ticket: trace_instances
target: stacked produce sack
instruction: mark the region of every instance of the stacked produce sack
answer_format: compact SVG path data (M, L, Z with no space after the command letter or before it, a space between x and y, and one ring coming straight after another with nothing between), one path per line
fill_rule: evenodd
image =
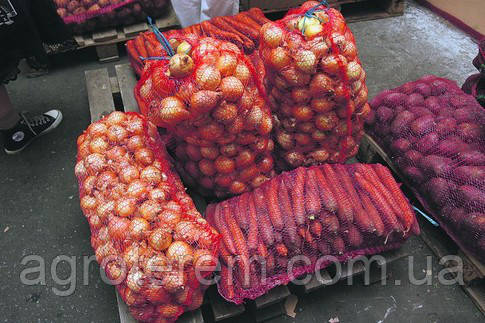
M232 42L247 54L253 54L257 48L259 39L259 30L263 24L269 21L260 9L253 8L248 11L242 12L233 16L216 17L207 21L178 30L170 30L162 33L168 40L189 35L194 35L198 37L202 37L209 36L218 39ZM137 75L140 76L147 61L139 58L166 56L167 54L161 45L156 35L153 31L147 31L138 35L135 39L131 40L126 43L128 55L131 64Z
M470 94L475 97L478 102L485 108L485 38L478 44L479 50L477 56L473 60L473 64L479 72L468 77L462 86L462 89L465 93Z
M214 256L217 252L220 236L199 214L176 173L172 170L168 156L160 142L156 128L140 114L113 112L102 120L94 123L78 138L78 160L74 170L79 181L81 209L89 222L91 232L91 241L97 260L119 292L135 319L141 322L174 322L183 312L198 308L202 303L205 286L200 284L196 276L206 277L212 274L216 264Z
M245 192L257 187L274 175L272 153L274 144L270 136L272 128L272 118L264 97L260 80L249 58L242 54L238 47L232 43L207 37L198 39L188 38L177 44L171 43L177 53L165 60L151 63L136 87L135 94L141 111L156 125L167 129L173 135L176 142L176 160L178 167L188 184L198 188L203 195L216 196L221 197Z
M74 32L79 34L85 32L94 31L101 28L111 27L121 25L128 25L145 20L147 16L157 17L163 14L166 10L167 0L54 0L59 16L63 19L66 24L72 26Z
M418 234L419 228L410 205L387 168L381 165L366 165L362 164L342 165L326 165L307 168L302 167L275 177L253 191L208 207L206 213L207 220L221 233L222 241L220 248L221 278L218 284L219 292L225 299L240 304L245 298L254 299L277 285L284 284L299 276L326 267L333 261L345 261L358 255L371 254L398 247L413 233Z
M367 103L367 88L365 83L366 75L357 56L357 50L354 38L343 17L337 10L328 8L315 1L309 1L296 9L290 10L283 19L265 24L261 29L260 54L266 67L266 88L275 118L275 134L277 146L276 153L284 159L288 168L293 168L303 165L312 165L327 162L342 162L356 155L363 132L363 121L370 109Z
M384 91L375 97L371 103L373 110L367 120L367 130L389 155L403 176L412 186L419 199L428 211L437 218L443 227L457 242L461 246L485 262L485 110L477 103L473 97L462 92L454 82L434 76L425 76L419 80L405 84L395 89Z

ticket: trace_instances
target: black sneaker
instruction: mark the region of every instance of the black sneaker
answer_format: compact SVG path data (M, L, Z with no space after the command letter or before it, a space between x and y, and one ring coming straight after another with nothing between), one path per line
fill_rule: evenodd
M62 113L58 110L51 110L41 115L35 116L31 118L27 118L24 114L20 113L21 119L17 125L10 129L1 131L5 137L5 142L4 149L7 154L13 154L21 152L25 148L36 138L49 132L56 128L62 122Z

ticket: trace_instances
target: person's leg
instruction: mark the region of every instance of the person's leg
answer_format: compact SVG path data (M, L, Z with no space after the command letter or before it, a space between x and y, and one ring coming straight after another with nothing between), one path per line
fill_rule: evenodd
M5 85L0 85L0 130L5 130L13 128L20 120L20 116L13 106L8 95Z

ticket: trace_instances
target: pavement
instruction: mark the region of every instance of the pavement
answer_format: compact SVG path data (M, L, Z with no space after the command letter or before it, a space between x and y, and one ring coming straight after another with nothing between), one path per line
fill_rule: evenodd
M56 131L41 138L19 155L8 156L0 152L0 322L119 322L114 288L101 282L98 265L88 260L93 254L90 244L88 225L79 208L78 189L73 170L76 153L76 138L90 123L84 76L84 70L108 67L113 74L115 64L98 64L93 48L52 57L50 74L30 80L22 75L7 87L16 109L37 113L56 107L61 108L65 119ZM442 268L430 250L419 237L413 237L404 245L403 250L413 256L412 262L408 259L398 260L389 269L392 279L386 286L376 283L366 286L357 280L352 286L342 282L299 299L296 318L284 317L272 320L276 322L347 322L471 322L485 321L482 315L459 286L438 284L437 276ZM469 37L426 9L411 2L404 16L349 24L356 38L362 61L367 72L370 98L383 89L394 87L427 74L434 74L456 80L460 86L468 75L475 72L471 62L478 48ZM418 279L430 274L433 283L418 285L410 283L409 271ZM238 321L248 321L248 317L241 317ZM128 61L124 55L120 62ZM400 279L401 285L393 284Z

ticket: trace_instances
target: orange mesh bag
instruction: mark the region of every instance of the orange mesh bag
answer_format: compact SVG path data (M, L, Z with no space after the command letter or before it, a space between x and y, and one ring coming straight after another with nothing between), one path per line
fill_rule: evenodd
M270 110L265 101L260 76L255 70L250 60L234 44L207 37L195 41L188 39L181 42L175 50L176 54L166 60L152 62L135 88L135 94L141 111L156 125L168 129L175 139L177 167L188 184L197 188L204 195L215 195L219 197L242 193L258 186L274 175L272 153L274 145L271 139L272 121Z
M368 114L370 107L367 103L367 88L365 83L366 75L357 56L357 50L354 38L339 11L310 0L297 9L290 10L283 19L263 25L260 31L260 55L266 67L267 76L265 84L271 107L275 116L276 153L286 162L286 168L293 168L303 165L313 165L325 162L341 162L356 155L363 132L363 118Z
M206 211L207 220L221 233L222 241L220 248L221 278L217 285L220 293L226 300L240 304L245 299L255 299L277 285L286 284L298 276L324 268L335 261L344 261L357 256L376 253L399 247L412 233L419 234L419 227L410 205L387 168L381 165L354 164L350 165L326 164L307 168L301 167L273 178L253 191L216 204L210 204Z
M196 309L201 305L204 291L207 287L198 277L208 277L216 267L217 260L214 256L218 248L220 236L199 214L177 175L172 168L169 157L158 136L157 129L142 116L135 113L114 112L101 120L90 125L77 141L78 153L75 171L79 184L81 209L88 220L91 232L91 242L98 262L129 308L134 318L141 322L172 322L185 311Z

